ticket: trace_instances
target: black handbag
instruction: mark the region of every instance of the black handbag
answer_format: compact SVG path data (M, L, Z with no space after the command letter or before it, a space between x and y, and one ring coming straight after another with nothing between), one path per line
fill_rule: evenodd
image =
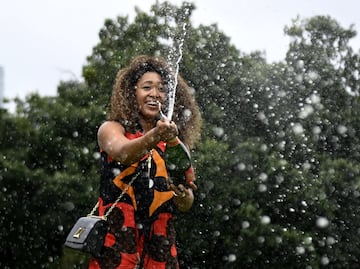
M119 196L109 209L104 216L95 216L94 214L99 206L99 202L95 205L90 214L85 217L79 218L73 227L68 235L64 244L66 247L84 252L91 254L94 258L100 258L102 254L103 247L106 235L109 229L109 224L107 220L109 215L123 196L127 191L134 181L140 174L139 171L131 180L127 185L127 187L121 192Z
M64 245L67 247L89 253L94 257L97 258L101 257L102 251L103 246L108 229L108 223L105 218L96 216L87 216L79 218L71 230L67 237Z

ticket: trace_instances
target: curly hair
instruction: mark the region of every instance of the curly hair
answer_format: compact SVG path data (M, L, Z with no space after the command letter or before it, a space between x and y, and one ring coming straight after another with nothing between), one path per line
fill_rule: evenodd
M139 115L138 106L136 102L135 89L135 85L144 73L149 72L156 72L161 76L164 86L168 88L174 78L170 67L165 60L159 57L141 55L134 58L131 62L129 66L118 71L113 88L107 119L120 122L126 130L133 133L142 128L139 125ZM201 115L198 105L190 88L182 77L178 75L178 83L176 88L175 101L173 116L173 120L177 124L179 131L179 137L189 148L193 148L200 137L201 121ZM164 112L167 113L167 107Z

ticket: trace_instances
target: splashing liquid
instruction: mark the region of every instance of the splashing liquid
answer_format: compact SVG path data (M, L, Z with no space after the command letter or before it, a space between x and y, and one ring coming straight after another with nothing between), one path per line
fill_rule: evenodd
M182 50L183 45L186 34L186 23L185 21L182 28L183 32L183 34L180 40L178 48L179 52L179 56L176 62L175 66L175 70L174 77L170 86L168 98L168 110L167 117L171 122L172 118L174 109L175 101L176 90L178 82L179 64L182 58L183 53Z

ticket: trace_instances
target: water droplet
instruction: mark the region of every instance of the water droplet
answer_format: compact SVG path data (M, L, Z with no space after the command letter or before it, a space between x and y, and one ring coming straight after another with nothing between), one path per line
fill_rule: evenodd
M299 135L303 134L304 130L302 125L300 123L296 123L295 125L294 123L293 129L292 127L294 134Z
M236 260L236 255L234 254L229 254L228 259L229 262L235 262Z
M324 265L328 265L330 261L328 257L327 256L323 256L322 258L321 256L321 264Z
M262 216L261 219L261 223L266 225L271 223L271 218L270 217L265 215L266 216Z
M296 249L296 253L299 255L301 255L305 253L305 248L302 246L297 246Z
M329 220L325 217L319 217L316 221L316 226L320 228L326 228L329 224Z
M243 221L242 224L242 228L245 229L249 228L250 227L250 223L247 221Z

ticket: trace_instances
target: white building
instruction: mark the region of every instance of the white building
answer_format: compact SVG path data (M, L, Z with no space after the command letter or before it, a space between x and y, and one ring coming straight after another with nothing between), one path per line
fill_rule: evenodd
M1 108L3 104L4 92L4 70L2 66L0 66L0 106Z

